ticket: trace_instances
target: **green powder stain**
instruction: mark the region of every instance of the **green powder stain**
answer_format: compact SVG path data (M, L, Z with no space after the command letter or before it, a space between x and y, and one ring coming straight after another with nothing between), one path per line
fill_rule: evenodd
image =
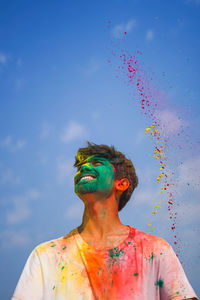
M133 244L130 242L128 242L128 244Z
M119 261L120 257L124 255L124 250L120 250L116 247L117 248L111 249L109 250L109 254L110 258L109 262L110 266L114 264L114 263Z
M53 287L53 291L55 288L55 284Z
M177 294L179 294L179 291L177 291Z
M159 279L156 284L157 286L162 287L163 287L164 283L165 282L161 279Z
M136 271L133 275L134 276L138 276L139 275Z
M124 254L124 250L120 250L119 252L118 248L113 248L115 249L110 249L109 252L110 256L112 259L118 257L122 256Z
M66 247L63 247L63 251L64 250L68 247L64 246Z
M113 259L114 255L114 253L113 249L110 249L109 252L110 257Z
M55 247L57 245L54 244L50 247Z
M155 257L152 251L151 258L150 256L149 260L153 260Z
M62 270L66 267L64 266L60 269Z
M131 238L134 238L132 237L134 236L130 235Z
M163 253L160 253L161 256Z
M104 219L107 213L106 210L106 208L102 208L101 212L100 212L102 219Z

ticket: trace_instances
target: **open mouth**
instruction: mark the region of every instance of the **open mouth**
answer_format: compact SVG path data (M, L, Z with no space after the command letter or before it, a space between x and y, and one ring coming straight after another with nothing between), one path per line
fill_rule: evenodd
M87 174L83 176L82 176L79 181L79 182L86 181L90 181L96 179L96 176L95 175Z

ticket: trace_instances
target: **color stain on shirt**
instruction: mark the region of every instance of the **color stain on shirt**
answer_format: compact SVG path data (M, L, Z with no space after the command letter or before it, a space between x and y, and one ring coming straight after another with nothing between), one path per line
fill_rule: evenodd
M157 286L162 288L164 284L164 281L161 279L159 279L156 283Z

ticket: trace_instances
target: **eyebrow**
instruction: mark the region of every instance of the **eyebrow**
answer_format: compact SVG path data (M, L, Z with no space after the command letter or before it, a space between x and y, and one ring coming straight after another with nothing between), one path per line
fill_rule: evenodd
M103 159L99 157L100 158L96 157L98 158L92 158L91 161L93 160L98 161L103 161L105 159Z
M89 162L87 161L89 160L85 160L80 162L76 164L75 163L75 167L81 166L82 165ZM91 161L99 161L104 162L102 161L105 160L100 157L95 157L97 158L93 157L95 158L91 158Z

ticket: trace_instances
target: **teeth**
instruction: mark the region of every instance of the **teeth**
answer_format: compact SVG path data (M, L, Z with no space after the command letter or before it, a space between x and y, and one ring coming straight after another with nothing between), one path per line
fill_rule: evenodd
M83 176L80 180L81 182L81 180L86 179L90 180L95 179L95 178L89 175L87 175Z

